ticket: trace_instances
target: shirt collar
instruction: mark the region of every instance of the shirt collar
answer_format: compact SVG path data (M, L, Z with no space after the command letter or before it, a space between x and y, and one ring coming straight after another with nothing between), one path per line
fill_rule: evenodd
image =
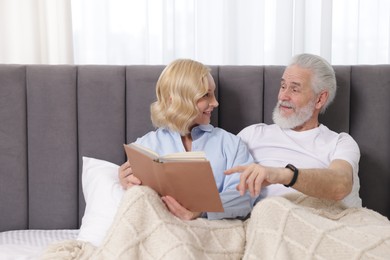
M193 141L194 141L201 137L206 132L211 132L213 128L213 126L209 124L207 125L199 125L195 127L191 130L191 134Z
M193 128L193 130L197 128L205 132L211 132L213 128L214 127L210 124L206 124L208 125L199 125Z
M193 128L191 131L192 136L194 137L195 134L195 136L199 136L201 135L205 132L212 132L212 131L214 127L210 124L206 124L208 125L199 125ZM173 131L167 128L163 128L167 131L174 135L176 135L180 136L179 133Z

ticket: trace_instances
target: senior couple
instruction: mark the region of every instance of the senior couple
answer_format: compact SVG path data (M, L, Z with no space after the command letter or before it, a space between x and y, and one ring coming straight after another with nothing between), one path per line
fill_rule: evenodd
M256 203L263 198L298 191L312 197L341 201L348 207L361 207L362 203L359 194L358 164L360 157L359 147L352 137L346 133L336 133L319 122L319 114L324 112L336 96L336 79L332 66L321 57L310 54L301 54L294 57L286 68L280 81L278 99L273 112L274 124L268 125L261 123L246 127L236 136L222 129L210 125L210 117L212 112L218 105L215 95L215 83L208 68L199 62L188 60L177 60L168 65L161 74L156 86L156 101L151 106L151 115L152 123L157 129L136 140L136 142L156 151L162 155L166 153L203 150L211 164L224 209L223 213L209 212L192 212L183 207L172 196L163 196L161 199L171 213L182 220L189 220L201 217L209 219L246 218ZM133 175L130 163L126 161L119 169L118 175L123 188L127 189L142 183Z

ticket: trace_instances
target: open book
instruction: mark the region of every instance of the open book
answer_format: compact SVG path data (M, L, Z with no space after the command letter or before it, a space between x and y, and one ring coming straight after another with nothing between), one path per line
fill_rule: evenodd
M176 199L181 205L190 210L196 212L222 212L224 211L211 167L210 163L206 158L204 152L188 152L168 154L160 157L157 153L138 144L133 143L129 144L123 144L134 175L141 180L142 184L151 187L161 196L169 195Z

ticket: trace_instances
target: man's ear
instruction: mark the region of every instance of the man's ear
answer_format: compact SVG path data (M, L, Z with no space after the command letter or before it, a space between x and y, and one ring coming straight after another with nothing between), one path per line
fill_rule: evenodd
M315 106L316 106L317 109L320 109L325 105L327 101L329 96L329 92L327 91L322 91L318 96L316 102Z

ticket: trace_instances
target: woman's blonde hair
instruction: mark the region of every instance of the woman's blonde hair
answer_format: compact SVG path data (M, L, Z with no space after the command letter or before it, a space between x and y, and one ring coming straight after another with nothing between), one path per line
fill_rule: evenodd
M199 112L197 106L197 101L205 95L208 91L208 83L207 76L211 70L206 66L196 61L188 59L178 59L169 64L163 71L158 80L156 87L156 93L157 101L151 104L151 118L152 122L155 127L164 127L178 132L182 135L188 134L193 123Z

